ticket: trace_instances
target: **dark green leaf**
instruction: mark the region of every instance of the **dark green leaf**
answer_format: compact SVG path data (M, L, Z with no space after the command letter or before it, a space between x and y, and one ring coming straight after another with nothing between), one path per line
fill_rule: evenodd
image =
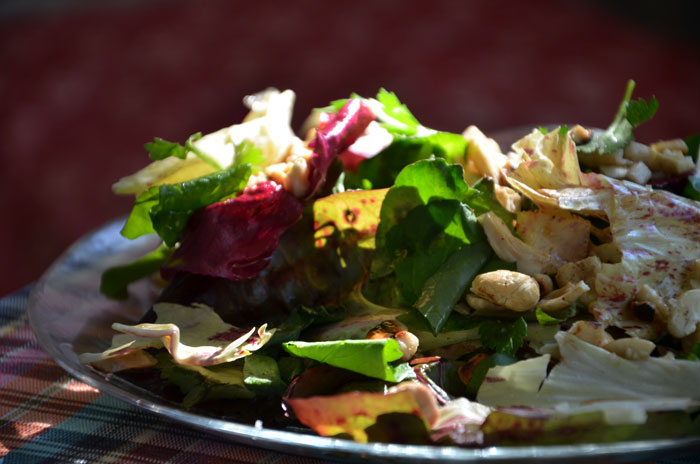
M183 407L188 408L192 407L199 403L217 399L226 399L253 398L254 394L245 388L243 381L242 367L240 363L228 363L204 368L200 371L188 369L175 363L169 353L162 351L156 357L162 378L167 380L179 388L180 392L184 395L182 402ZM216 376L229 379L227 383L213 382L207 379L202 373L211 372L210 376Z
M151 208L158 204L159 186L154 186L140 194L136 199L135 203L125 224L121 231L121 235L132 240L140 236L155 233L150 215Z
M283 391L286 386L281 377L279 368L274 358L255 353L244 358L243 374L245 387L259 396L275 395L279 396Z
M683 194L686 197L695 200L700 201L700 177L693 176L688 178L687 182L684 189Z
M685 138L685 142L688 148L688 154L696 163L699 155L700 145L700 134L695 134Z
M151 252L134 262L126 265L113 267L108 269L102 274L100 288L101 293L111 298L124 300L128 297L127 287L131 283L158 271L171 255L173 250L161 244L157 249Z
M475 216L479 216L487 212L492 212L502 219L512 232L515 233L513 222L515 215L504 208L496 198L495 194L493 180L482 178L473 187L472 191L466 196L464 200L474 211Z
M420 295L414 306L428 321L435 335L443 328L454 306L470 285L477 272L493 253L491 249L485 242L476 246L464 247L447 258L440 268L425 281Z
M371 377L391 382L399 382L413 376L413 371L407 363L403 363L396 365L390 363L399 359L403 356L397 341L393 339L375 339L373 340L343 340L324 342L288 342L283 345L288 352L297 356L312 359L319 362L342 368Z
M494 353L478 363L472 372L472 374L466 387L466 394L474 399L477 395L478 391L484 380L489 369L496 366L506 366L514 363L518 360L511 355L509 355L502 353Z
M513 356L522 345L523 339L527 334L527 325L524 319L521 317L514 321L488 320L482 323L479 327L479 335L484 346L498 353L502 353Z
M177 184L169 184L158 186L158 202L151 207L149 213L152 221L153 227L168 246L174 246L179 239L180 234L187 224L192 214L199 209L222 200L231 195L241 191L245 187L252 172L250 164L243 164Z

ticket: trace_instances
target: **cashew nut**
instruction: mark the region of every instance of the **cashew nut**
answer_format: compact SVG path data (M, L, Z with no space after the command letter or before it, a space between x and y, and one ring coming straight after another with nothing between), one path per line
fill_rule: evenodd
M535 274L533 277L538 283L540 287L540 295L545 296L554 290L554 286L553 281L549 275L545 274Z
M532 309L536 305L539 300L540 295L539 284L535 279L525 274L517 272L505 270L498 270L478 275L472 283L471 291L479 297L510 310L520 312L526 311Z

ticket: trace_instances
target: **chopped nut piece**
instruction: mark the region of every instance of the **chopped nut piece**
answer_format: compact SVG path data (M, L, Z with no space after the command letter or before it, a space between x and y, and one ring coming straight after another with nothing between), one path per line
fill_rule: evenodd
M544 312L554 312L565 308L576 301L585 293L591 289L584 281L580 281L576 284L568 283L563 287L552 292L545 298L539 301L538 305Z
M625 158L635 162L642 162L649 165L652 158L652 154L651 150L649 146L635 141L631 141L624 149L624 154Z
M600 322L579 320L581 321L576 321L568 331L568 332L581 339L593 345L601 347L613 341L613 337L605 331L604 327Z
M652 167L653 170L661 170L661 171L673 174L682 174L691 171L696 167L691 157L682 155L684 154L680 151L674 150L666 150L662 152L659 152L655 159L655 164L657 168Z
M559 268L555 277L558 285L562 287L570 283L575 283L583 280L591 289L580 297L581 301L585 304L589 304L596 298L595 285L596 277L602 266L601 260L596 256L591 256L582 260L566 264Z
M642 185L646 184L651 178L652 174L651 170L642 161L638 161L631 166L628 170L626 177L629 181L635 182Z
M668 150L680 151L683 155L688 153L688 147L683 139L672 139L670 140L664 140L651 144L650 149L654 151L661 152Z
M592 138L593 132L591 129L587 129L582 126L577 124L571 131L571 137L574 142L578 145L586 142Z
M678 298L676 304L671 306L670 311L670 316L668 322L668 330L675 338L681 338L691 334L695 331L697 323L700 323L700 290L694 289L685 292Z
M603 345L603 348L624 358L630 360L641 360L649 358L651 352L655 349L656 345L652 342L648 340L632 337L634 338L623 338L615 340Z
M599 168L601 173L607 176L612 178L621 179L625 178L628 174L629 170L627 167L621 166L607 165L603 165Z

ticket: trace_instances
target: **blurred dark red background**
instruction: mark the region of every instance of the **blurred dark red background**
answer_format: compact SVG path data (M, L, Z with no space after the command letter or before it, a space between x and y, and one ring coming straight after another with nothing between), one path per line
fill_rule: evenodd
M637 80L636 96L655 95L662 103L655 119L638 130L638 138L649 141L700 132L700 45L692 31L691 2L580 2L553 0L518 2L491 0L461 1L436 0L426 1L326 2L281 0L245 2L219 0L102 2L72 1L66 2L4 1L0 7L0 190L0 296L35 280L74 240L110 219L128 212L131 200L111 195L111 182L142 167L148 160L141 145L155 136L182 141L191 133L212 131L239 121L244 114L241 97L270 86L297 91L296 121L299 125L310 109L355 92L369 96L382 87L395 91L424 125L457 132L474 123L487 132L518 125L565 121L606 126L614 114L628 77Z

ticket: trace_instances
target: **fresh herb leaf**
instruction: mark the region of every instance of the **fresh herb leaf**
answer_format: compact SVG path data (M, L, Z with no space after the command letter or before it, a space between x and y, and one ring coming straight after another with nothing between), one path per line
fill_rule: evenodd
M405 105L401 103L395 93L386 90L382 88L378 93L376 99L383 106L384 115L380 115L380 120L389 131L396 134L400 134L410 136L416 134L420 125L418 121L408 109Z
M181 159L185 159L188 152L184 146L178 143L168 141L158 137L155 137L153 141L145 144L144 147L148 152L151 159L155 161L164 159L172 156ZM201 133L192 135L191 138L198 135L201 139Z
M659 104L658 100L653 95L648 104L642 97L634 101L630 101L626 110L626 119L634 128L649 120L654 116L658 108Z
M391 363L400 359L403 355L396 340L392 339L375 339L373 340L343 340L324 342L303 342L299 341L284 343L284 348L291 354L349 370L371 377L391 382L399 382L413 376L413 371L407 362L396 365Z
M524 337L527 335L527 325L524 318L520 317L514 321L488 320L482 323L479 327L479 335L484 346L495 352L514 356L518 349L522 346Z
M234 166L239 166L247 164L251 165L254 171L258 171L265 161L262 154L262 150L251 143L245 141L235 146L235 151Z
M633 140L633 129L644 122L650 119L655 113L658 108L658 101L653 96L648 103L642 99L631 101L632 94L636 83L632 80L628 80L625 94L614 119L610 126L604 132L595 132L592 138L584 144L577 146L577 152L589 154L595 153L604 154L611 153L626 146Z
M535 311L536 318L539 324L545 326L556 325L564 321L564 319L559 319L552 316L543 311L539 306Z
M132 263L126 265L113 267L108 269L102 274L100 288L101 293L111 298L122 300L127 299L128 295L127 288L129 284L158 271L172 254L172 250L162 244L156 249Z
M184 147L178 143L168 141L158 137L154 138L153 142L145 143L144 148L149 152L149 157L153 160L161 160L172 156L184 160L189 152L193 153L198 157L217 170L223 169L218 162L194 145L194 142L202 138L202 133L198 132L188 137Z

